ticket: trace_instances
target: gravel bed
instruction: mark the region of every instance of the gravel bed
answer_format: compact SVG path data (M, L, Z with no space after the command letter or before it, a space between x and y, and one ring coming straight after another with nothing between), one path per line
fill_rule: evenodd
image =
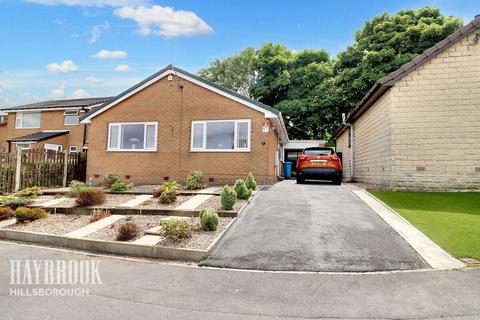
M111 208L115 207L136 197L136 195L120 194L107 194L106 199L106 200L103 204L91 206L87 208Z
M184 240L176 241L165 239L156 245L160 246L178 248L184 248L200 250L206 250L210 245L221 233L225 231L227 227L234 218L222 217L219 222L219 224L216 231L203 231L199 226L199 218L189 218L189 222L194 226L194 230L191 237Z
M8 229L23 231L27 231L51 234L56 235L60 235L76 230L85 226L89 224L90 217L85 215L74 215L54 214L50 214L47 218L35 220L36 221L26 222L22 223L18 222L13 225L9 226Z
M211 209L217 211L224 211L224 210L221 205L220 196L212 196L212 197L208 199L204 202L199 205L199 206L195 209L200 210L204 208ZM246 200L241 199L237 199L237 200L232 210L233 211L238 212L246 202Z
M55 196L51 195L46 195L44 196L40 196L36 198L31 199L32 203L32 205L40 205L42 203L55 199Z
M159 187L161 185L142 185L138 186L135 186L131 189L126 192L139 192L147 194L151 194L155 188Z
M86 236L86 238L91 239L115 241L117 236L120 225L128 220L136 223L140 230L139 234L136 238L129 241L130 242L139 239L145 235L145 231L152 228L160 225L160 221L167 216L149 215L133 215L118 221L113 224L106 227L90 235Z
M183 195L179 195L174 203L168 204L164 204L160 203L158 198L152 198L153 203L145 205L141 205L137 206L137 208L139 207L143 209L174 209L179 206L186 201L195 196L191 195L187 195L189 196Z

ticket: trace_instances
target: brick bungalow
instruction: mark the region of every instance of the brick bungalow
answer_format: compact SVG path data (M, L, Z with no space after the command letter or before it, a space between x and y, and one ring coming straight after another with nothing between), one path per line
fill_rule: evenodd
M480 186L480 32L480 17L476 17L473 21L426 51L410 62L381 79L376 83L359 104L346 118L346 124L334 134L338 151L343 152L344 172L344 179L390 189L405 190L478 190Z
M282 157L282 145L288 141L286 129L279 111L170 65L107 102L93 109L81 118L81 124L88 124L88 147L87 176L94 184L101 183L103 175L112 172L120 174L125 181L140 184L158 183L164 180L184 180L187 175L195 170L202 170L211 183L232 183L236 178L244 178L249 172L253 173L259 183L270 184L275 182L279 173L279 162Z

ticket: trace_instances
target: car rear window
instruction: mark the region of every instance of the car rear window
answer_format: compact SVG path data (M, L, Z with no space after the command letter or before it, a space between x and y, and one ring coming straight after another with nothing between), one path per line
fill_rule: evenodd
M326 156L331 155L334 153L333 149L327 148L323 149L305 149L304 152L305 155L315 155Z

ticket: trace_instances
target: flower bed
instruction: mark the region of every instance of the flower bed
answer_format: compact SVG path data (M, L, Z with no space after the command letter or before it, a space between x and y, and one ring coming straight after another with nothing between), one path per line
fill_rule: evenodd
M170 204L164 204L160 203L159 198L152 198L146 202L152 202L147 204L142 204L136 207L136 208L147 209L174 209L179 206L184 202L185 202L193 197L192 195L186 196L182 195L178 195L176 201Z
M83 227L89 224L90 217L85 215L73 215L55 214L51 214L46 218L40 219L29 222L22 223L18 222L5 228L9 229L21 231L27 231L51 234L56 235L61 235L75 230Z
M199 205L196 209L204 209L202 208L211 209L217 211L224 211L224 210L221 205L221 197L219 196L212 196L204 202ZM247 200L237 199L237 200L232 210L237 212L245 205L246 201Z

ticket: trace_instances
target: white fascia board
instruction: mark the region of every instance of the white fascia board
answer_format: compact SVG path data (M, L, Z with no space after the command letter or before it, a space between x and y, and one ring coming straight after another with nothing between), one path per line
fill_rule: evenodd
M81 121L81 123L90 123L92 118L100 114L121 102L158 81L168 75L172 74L212 91L224 96L258 111L262 112L266 118L278 118L278 116L273 113L232 95L193 78L178 71L171 70L167 70L158 76L152 79L141 86L132 91L118 99L112 102L97 112L94 113Z

